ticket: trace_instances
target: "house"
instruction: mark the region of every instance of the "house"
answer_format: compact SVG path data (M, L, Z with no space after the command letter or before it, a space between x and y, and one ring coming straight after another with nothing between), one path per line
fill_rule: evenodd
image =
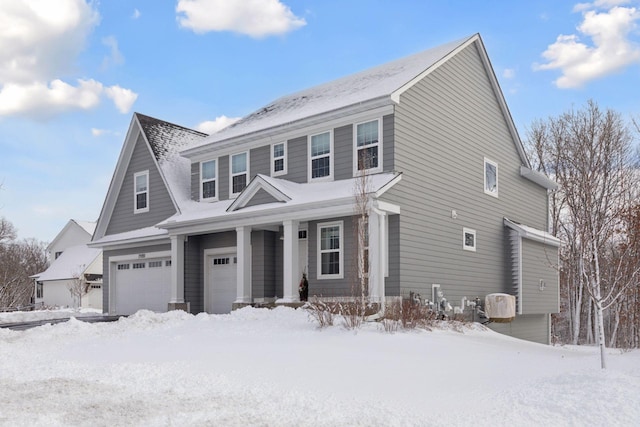
M96 222L80 221L71 219L48 246L47 251L51 264L45 271L34 276L35 284L35 307L81 307L102 310L102 254L100 249L87 247L95 230ZM75 286L83 286L85 291L79 302L69 289Z
M475 35L278 99L212 136L134 113L91 245L104 250L104 310L113 314L129 314L141 308L154 310L183 309L192 312L225 313L242 304L297 302L301 273L308 275L309 295L328 297L355 296L359 275L365 274L370 300L382 302L385 296L415 296L470 314L470 301L495 293L507 293L517 297L516 317L512 322L492 325L497 331L534 341L549 343L550 313L559 312L557 261L559 241L548 233L548 193L556 184L531 169L480 36ZM358 194L365 194L368 205L365 222L356 216Z

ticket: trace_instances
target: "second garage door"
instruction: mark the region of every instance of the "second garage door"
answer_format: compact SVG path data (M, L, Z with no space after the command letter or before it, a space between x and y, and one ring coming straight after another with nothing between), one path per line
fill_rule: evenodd
M150 259L148 260L137 260L118 262L115 266L115 280L111 281L114 288L112 310L117 314L129 315L141 309L145 309L158 312L166 312L170 298L170 283L171 261L167 259Z

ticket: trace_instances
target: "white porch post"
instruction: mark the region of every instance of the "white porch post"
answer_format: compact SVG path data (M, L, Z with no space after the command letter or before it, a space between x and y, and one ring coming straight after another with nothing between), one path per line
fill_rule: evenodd
M184 250L185 236L181 235L177 235L173 236L170 236L171 246L171 295L168 308L169 310L182 309L187 310L184 299Z
M369 295L372 301L383 301L385 294L385 278L387 249L386 234L386 214L376 209L372 209L369 215L369 270Z
M298 275L298 228L299 222L294 220L283 221L284 234L283 267L283 297L279 302L287 303L299 301L299 296L297 288L300 278Z
M251 227L236 227L237 239L237 294L236 303L251 303Z

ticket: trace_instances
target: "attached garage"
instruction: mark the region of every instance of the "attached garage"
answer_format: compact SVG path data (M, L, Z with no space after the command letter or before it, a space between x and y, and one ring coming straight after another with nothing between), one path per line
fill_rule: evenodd
M171 295L171 262L170 257L158 257L158 258L119 260L111 263L111 280L110 287L111 297L110 312L117 314L128 315L143 309L159 312L167 311Z
M231 313L232 306L237 297L237 286L236 282L237 274L237 260L235 248L226 248L226 250L211 250L205 252L205 310L209 313L218 314Z

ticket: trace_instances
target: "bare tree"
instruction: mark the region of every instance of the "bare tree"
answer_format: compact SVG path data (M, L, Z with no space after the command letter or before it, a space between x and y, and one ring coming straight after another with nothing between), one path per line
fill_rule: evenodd
M563 270L561 275L570 298L574 323L573 336L575 341L579 331L583 291L589 296L589 306L593 304L596 341L600 347L601 367L606 368L604 312L621 299L640 271L640 267L628 265L629 256L612 256L624 247L623 242L628 236L624 227L623 214L629 210L632 192L636 184L631 161L631 143L633 139L629 129L618 114L610 110L601 111L595 102L589 101L585 108L577 111L572 110L548 121L535 123L529 133L530 152L534 154L538 169L557 180L561 188L552 204L552 222L556 232L567 244L562 251Z
M0 308L7 309L14 309L26 306L30 303L34 288L32 276L45 270L47 266L47 261L46 248L44 244L33 239L27 239L19 241L12 239L0 243Z
M82 303L82 297L87 294L89 289L89 285L84 275L85 265L81 265L73 274L73 278L67 286L70 293L74 302L74 308L80 308Z

